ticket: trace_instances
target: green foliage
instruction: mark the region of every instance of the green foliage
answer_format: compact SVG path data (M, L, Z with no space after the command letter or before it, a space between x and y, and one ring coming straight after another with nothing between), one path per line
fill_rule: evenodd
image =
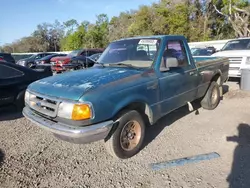
M246 13L237 11L235 7L242 9L243 11L250 12L250 6L248 0L231 0L232 4L227 0L162 0L149 6L140 6L138 10L133 10L125 12L121 12L119 16L112 17L110 21L106 14L97 15L95 24L87 21L79 23L74 19L61 23L56 20L53 24L47 23L39 24L31 36L23 38L11 44L6 45L0 49L3 51L16 52L27 52L50 51L66 50L68 51L83 48L101 48L106 47L109 42L122 38L134 36L157 35L163 34L165 35L172 34L183 35L187 37L189 41L202 41L232 38L239 35L250 35L248 31L250 24L250 16ZM240 22L240 17L246 20L244 24ZM232 16L238 16L238 20Z
M97 16L97 19L95 24L90 24L90 23L86 21L81 24L77 29L75 32L69 33L66 37L62 38L61 43L61 49L64 50L73 50L83 48L84 48L105 47L108 43L108 35L109 29L108 31L109 21L107 15L103 14Z

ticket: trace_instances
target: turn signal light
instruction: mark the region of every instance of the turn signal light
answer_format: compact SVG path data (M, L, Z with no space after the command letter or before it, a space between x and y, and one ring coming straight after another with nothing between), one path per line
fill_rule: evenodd
M83 120L90 119L92 117L92 113L91 108L88 104L75 104L73 108L72 115L72 120Z

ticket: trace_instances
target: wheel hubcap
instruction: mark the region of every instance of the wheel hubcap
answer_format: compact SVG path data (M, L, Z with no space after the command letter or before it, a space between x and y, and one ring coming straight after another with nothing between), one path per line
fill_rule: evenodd
M120 140L120 144L123 150L129 151L134 149L138 144L140 140L141 136L141 129L140 125L137 121L133 120L128 122L127 122L123 128L121 133Z
M218 97L218 93L215 87L212 92L212 101L211 101L213 105L216 104Z

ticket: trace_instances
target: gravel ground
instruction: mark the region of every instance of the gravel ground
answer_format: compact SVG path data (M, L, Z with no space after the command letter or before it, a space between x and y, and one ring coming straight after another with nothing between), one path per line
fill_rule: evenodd
M225 187L250 188L250 125L250 117L249 113L250 101L250 94L239 90L237 82L228 82L224 88L225 94L219 106L213 111L207 111L200 108L195 112L189 113L186 107L181 108L160 120L155 126L151 127L147 130L147 135L145 146L139 154L130 159L121 161L113 158L107 154L101 141L95 143L84 145L75 145L58 140L46 131L39 129L19 114L14 114L10 112L1 112L0 121L0 188L31 187L74 187L78 188L97 187L109 188L116 187L161 188L159 187L182 188L192 187L199 188L214 187L223 188ZM166 161L201 154L215 152L219 153L221 157L216 159L165 169L158 171L154 171L148 166L152 163Z

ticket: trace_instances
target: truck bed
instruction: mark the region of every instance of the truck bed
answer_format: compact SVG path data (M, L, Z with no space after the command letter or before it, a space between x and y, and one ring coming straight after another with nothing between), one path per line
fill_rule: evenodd
M196 65L197 70L203 74L203 75L206 74L208 78L209 76L213 77L214 75L215 74L220 72L221 75L220 84L223 84L228 78L229 63L229 59L227 58L216 57L206 56L200 56L198 57L193 57L194 61Z
M211 65L214 64L224 63L228 63L229 65L229 60L226 58L217 57L205 56L194 57L196 56L193 57L195 63L197 67L198 68Z

